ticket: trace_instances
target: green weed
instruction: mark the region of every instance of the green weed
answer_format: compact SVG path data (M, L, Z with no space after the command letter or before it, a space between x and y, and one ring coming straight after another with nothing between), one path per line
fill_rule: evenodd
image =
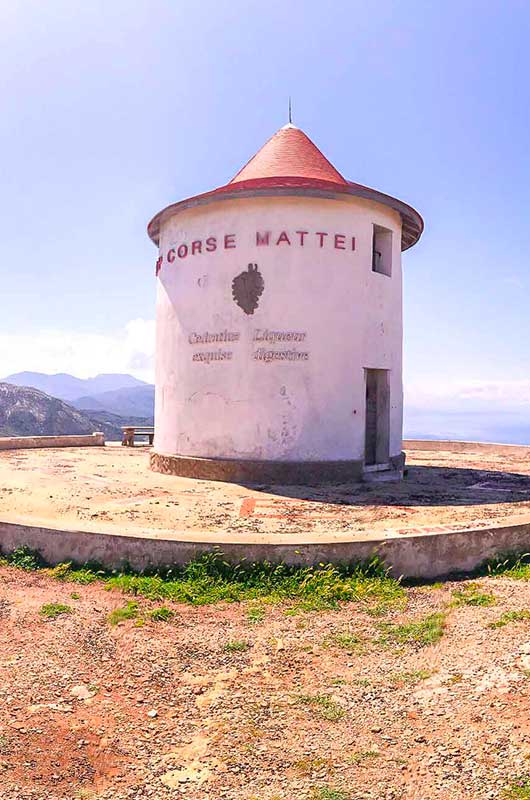
M72 582L82 585L88 585L98 580L98 578L106 574L100 570L93 570L89 568L77 568L73 567L71 562L66 562L57 565L46 570L47 574L51 577L57 580Z
M251 645L248 641L242 640L233 640L226 643L223 647L224 652L231 653L241 652L245 652L250 649Z
M89 564L79 567L67 562L47 570L48 574L58 580L87 584L99 580L105 584L105 588L157 601L163 600L200 605L222 602L256 601L274 603L288 601L296 601L290 613L336 608L342 602L359 602L369 608L374 605L389 608L403 608L406 603L406 593L400 581L389 576L388 571L377 558L363 564L343 565L320 564L313 567L298 567L264 562L231 564L224 560L222 553L216 551L205 554L184 566L160 570L151 574L137 573L127 569L119 571L106 571ZM41 569L45 567L39 554L22 547L7 557L8 563L27 569Z
M265 617L265 611L262 607L254 606L247 609L247 620L251 623L255 624L259 623L263 621Z
M130 601L124 606L113 610L108 617L108 622L112 625L116 625L123 621L131 619L137 619L138 615L138 603L136 602Z
M26 546L24 546L14 550L14 551L7 555L6 559L7 563L11 565L27 571L33 571L43 567L44 563L39 553Z
M61 615L73 613L73 609L70 606L58 603L50 603L42 605L39 614L49 619L54 619Z
M501 555L489 560L482 566L481 571L496 577L506 577L514 579L526 580L530 580L530 553L518 554L512 554Z
M496 597L492 594L482 592L479 584L473 582L465 585L460 589L452 592L454 606L490 606L496 604Z
M297 698L300 704L312 706L321 718L331 721L338 721L344 717L346 712L343 708L328 695L302 695Z
M364 761L376 758L380 756L380 751L367 750L365 751L357 751L350 756L348 760L355 764L362 763Z
M358 635L347 632L339 632L341 633L332 634L326 637L323 642L324 647L333 647L342 649L349 653L362 652L363 648L363 644L362 640Z
M382 632L379 642L384 645L397 644L414 644L421 647L437 643L444 634L445 622L445 614L438 612L429 615L422 619L400 624L384 623L380 623L380 629Z
M395 673L389 676L389 679L392 684L396 684L413 685L427 679L433 675L432 670L424 670L418 669L418 670L399 672L401 673Z
M517 622L521 621L530 620L530 610L520 610L518 611L512 611L504 612L499 619L488 624L488 628L497 628L505 626L513 622Z
M503 797L507 800L530 800L530 777L524 776L513 781L511 785L503 790Z
M311 800L350 800L351 796L350 794L338 789L334 789L327 787L321 787L313 790L311 796Z
M357 678L353 680L353 684L360 686L364 688L368 688L372 683L371 679L365 678Z
M294 765L294 767L300 775L309 775L316 771L329 770L332 766L332 762L329 758L317 757L312 758L307 758L297 761Z
M165 606L161 606L150 611L148 613L149 618L154 621L167 621L174 616L174 611Z

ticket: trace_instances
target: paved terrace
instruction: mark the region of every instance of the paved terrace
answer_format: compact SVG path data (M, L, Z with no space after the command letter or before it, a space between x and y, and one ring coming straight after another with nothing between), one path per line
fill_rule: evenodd
M246 486L173 477L151 472L148 467L149 449L108 446L103 448L47 449L0 452L0 521L52 528L168 539L173 537L241 542L318 542L320 538L363 541L489 527L509 521L530 521L530 462L527 449L515 454L488 452L474 453L407 451L408 476L402 482L312 487Z

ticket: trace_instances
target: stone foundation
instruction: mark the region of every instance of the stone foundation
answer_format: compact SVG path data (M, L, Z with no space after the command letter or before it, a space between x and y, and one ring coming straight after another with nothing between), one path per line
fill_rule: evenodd
M240 483L259 483L283 485L312 485L324 483L346 483L354 481L361 482L364 478L364 462L360 460L318 461L273 461L230 459L213 459L161 454L153 451L150 456L150 466L153 471L165 474L198 479ZM404 453L390 459L390 469L383 474L401 479L405 458Z

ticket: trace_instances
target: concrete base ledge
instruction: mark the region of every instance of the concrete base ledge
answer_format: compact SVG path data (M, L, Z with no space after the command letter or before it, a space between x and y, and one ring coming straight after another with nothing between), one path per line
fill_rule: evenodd
M26 449L47 448L74 447L101 446L105 446L105 438L103 432L94 432L93 434L87 435L42 436L22 437L0 437L0 450Z
M511 552L530 552L530 516L521 523L443 533L358 541L334 540L305 543L301 540L293 543L266 541L244 542L215 540L211 534L196 535L192 540L189 536L175 534L173 538L148 538L144 535L122 535L50 528L21 524L0 522L0 540L2 552L6 554L24 545L38 551L48 564L54 564L71 561L82 564L88 561L95 561L108 568L119 568L127 564L136 570L185 564L203 553L218 550L232 563L260 561L306 566L324 563L343 563L365 561L377 555L388 565L392 574L409 578L433 579L454 573L472 571L489 558Z
M446 440L416 440L412 439L403 441L403 447L407 450L425 451L434 452L448 451L454 453L478 453L496 455L494 454L526 458L530 457L530 446L526 445L517 445L498 443Z
M287 485L312 485L324 483L340 483L364 480L364 462L360 460L316 461L275 461L232 459L214 459L164 454L152 452L150 456L150 467L154 471L170 475L198 479L242 483L257 483ZM403 453L390 459L390 468L385 474L389 477L401 478L405 457Z

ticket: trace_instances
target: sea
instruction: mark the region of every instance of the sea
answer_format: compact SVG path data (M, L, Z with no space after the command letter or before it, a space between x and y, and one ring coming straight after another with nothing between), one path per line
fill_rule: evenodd
M404 415L404 438L441 440L445 439L499 443L530 445L530 412L498 412L478 411L474 412L464 411L445 411L405 408Z

